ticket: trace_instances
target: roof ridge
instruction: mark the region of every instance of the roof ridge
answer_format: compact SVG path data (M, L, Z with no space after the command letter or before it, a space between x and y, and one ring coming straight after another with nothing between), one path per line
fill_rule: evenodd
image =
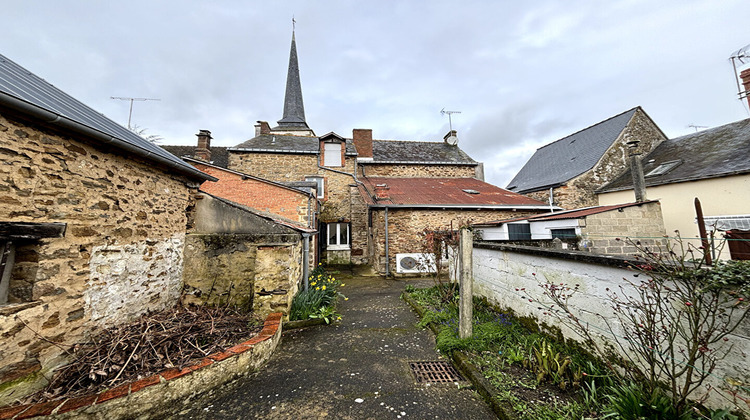
M434 141L414 140L404 140L384 139L373 139L373 141L390 142L401 142L422 143L435 143L433 144L445 143L442 141Z
M552 142L544 145L536 149L540 150L554 144L560 142L573 136L595 127L613 119L621 116L630 112L639 109L643 109L639 106L637 106L632 108L591 125Z

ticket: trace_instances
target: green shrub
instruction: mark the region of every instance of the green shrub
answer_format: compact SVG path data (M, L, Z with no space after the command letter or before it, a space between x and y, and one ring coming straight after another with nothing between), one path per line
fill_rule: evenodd
M298 293L293 300L289 316L290 320L303 320L313 318L321 318L329 322L335 318L340 319L340 316L334 311L339 297L347 299L344 295L339 292L339 289L345 285L338 280L332 275L327 273L323 267L319 264L311 273L308 279L309 286L307 290L303 290Z

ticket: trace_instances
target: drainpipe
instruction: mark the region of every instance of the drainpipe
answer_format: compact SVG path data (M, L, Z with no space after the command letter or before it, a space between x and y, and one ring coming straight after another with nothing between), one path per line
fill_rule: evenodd
M304 233L303 236L303 272L304 286L304 290L307 291L309 287L309 278L308 280L309 274L309 244L310 234Z
M550 187L549 192L549 200L550 212L554 212L554 204L553 191L553 187Z
M388 207L385 207L385 211L384 215L385 219L385 274L386 278L390 276L389 265L389 247L388 224Z

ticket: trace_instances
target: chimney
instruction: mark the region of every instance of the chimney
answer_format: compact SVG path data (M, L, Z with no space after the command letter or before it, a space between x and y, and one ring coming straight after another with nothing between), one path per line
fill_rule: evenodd
M261 135L270 134L271 130L270 125L265 121L257 121L257 123L255 126L255 135L257 136Z
M388 193L389 187L385 184L376 184L374 189L375 191L375 196L376 200L385 200L389 199L389 197Z
M373 158L373 150L372 133L372 129L353 129L353 142L358 154L358 158Z
M456 146L458 141L457 135L457 131L455 130L450 130L444 137L444 142L449 145L454 146Z
M740 74L740 78L742 82L743 90L740 94L740 98L745 98L748 102L749 107L750 105L750 68L743 70Z
M208 162L210 162L211 153L210 149L211 133L209 130L199 130L199 133L197 134L198 140L197 147L195 151L195 159L202 160Z
M643 202L647 200L646 195L645 179L641 159L641 154L638 148L640 141L638 140L633 140L626 143L630 149L629 157L630 161L630 167L633 183L636 202Z

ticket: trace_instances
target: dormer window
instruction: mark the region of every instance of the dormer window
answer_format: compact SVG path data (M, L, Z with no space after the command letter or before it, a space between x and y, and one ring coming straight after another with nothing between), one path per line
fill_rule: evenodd
M324 166L331 167L343 167L342 158L342 143L338 142L332 143L324 143Z

